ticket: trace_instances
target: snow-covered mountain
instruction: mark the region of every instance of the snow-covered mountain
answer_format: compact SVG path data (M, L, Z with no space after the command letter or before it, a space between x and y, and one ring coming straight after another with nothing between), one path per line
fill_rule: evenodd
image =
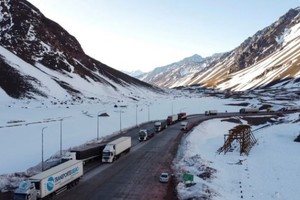
M26 0L2 0L0 4L0 61L1 65L0 70L0 98L10 97L18 99L27 98L41 99L49 98L63 100L82 100L83 98L94 99L101 99L105 96L115 98L119 96L136 99L146 91L158 92L158 88L130 76L114 69L92 58L85 54L78 41L58 24L45 17L41 12Z
M146 72L144 72L140 70L137 70L133 71L123 71L123 73L127 74L133 77L137 77L145 73Z
M226 90L244 90L261 87L267 87L282 81L281 85L289 83L298 83L300 75L300 46L300 7L290 10L271 25L259 31L253 36L248 38L238 47L231 51L211 57L205 58L194 66L184 64L180 65L179 63L172 67L174 64L158 68L139 78L150 83L165 87L173 87L195 85L200 85L206 87L211 87Z
M152 71L138 76L136 77L138 78L149 83L164 87L171 87L179 81L182 80L188 80L188 76L189 77L193 76L196 73L207 67L209 63L210 63L220 55L217 55L203 59L200 55L195 54L193 56L185 58L182 60L178 62L176 62L166 66L156 68Z

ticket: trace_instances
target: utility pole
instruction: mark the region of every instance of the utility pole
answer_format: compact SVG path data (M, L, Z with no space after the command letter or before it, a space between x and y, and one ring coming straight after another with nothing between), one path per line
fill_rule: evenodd
M42 166L42 171L44 171L44 156L43 143L44 142L43 139L43 133L45 128L46 128L48 127L43 127L42 130L42 164L41 162Z

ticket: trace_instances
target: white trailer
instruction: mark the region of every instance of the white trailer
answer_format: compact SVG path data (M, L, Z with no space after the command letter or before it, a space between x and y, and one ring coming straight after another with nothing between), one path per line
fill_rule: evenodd
M112 162L120 157L122 153L129 152L131 147L131 137L125 136L123 136L113 141L108 143L103 150L102 155L102 162L107 162L111 163Z
M209 111L205 111L205 115L217 115L218 111L216 110L207 110Z
M14 200L34 200L52 196L57 192L64 189L67 189L67 187L78 183L79 179L83 176L83 162L79 160L70 160L31 177L27 180L20 183L19 188L16 189L14 193Z

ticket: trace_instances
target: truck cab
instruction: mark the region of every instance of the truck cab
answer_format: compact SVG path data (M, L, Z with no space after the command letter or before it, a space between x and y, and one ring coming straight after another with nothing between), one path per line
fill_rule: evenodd
M179 121L187 119L187 114L184 112L180 112L182 113L178 113L178 120L181 120Z
M156 132L159 132L166 128L167 128L167 121L165 120L161 120L163 121L158 121L154 123L154 126L156 130Z
M188 126L188 122L184 121L185 122L181 122L181 130L187 130Z
M113 161L115 158L115 145L109 144L107 144L103 150L102 155L102 162L113 162Z
M147 140L147 130L145 129L141 129L139 132L139 141L143 141Z
M160 132L162 128L161 125L162 123L160 121L156 121L158 122L155 122L154 126L155 126L157 132Z
M15 191L14 193L13 200L36 200L37 198L37 191L35 187L34 183L28 180L24 181L22 181L19 186Z
M151 128L140 129L139 134L139 141L145 141L154 136L156 130L155 127L149 127Z

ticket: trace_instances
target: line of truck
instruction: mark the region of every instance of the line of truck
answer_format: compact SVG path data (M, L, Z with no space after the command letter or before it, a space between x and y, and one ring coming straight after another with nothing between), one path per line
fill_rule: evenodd
M31 177L21 182L18 188L15 190L13 200L33 200L47 198L59 193L77 184L83 175L83 168L84 164L94 159L98 159L101 158L102 163L111 163L124 154L129 152L132 146L132 138L129 136L123 136L107 143L92 144L74 149L70 151L70 160L65 161L58 165ZM180 113L168 116L166 120L157 121L151 126L140 129L138 135L139 141L144 141L153 137L157 131L159 132L165 129L170 125L187 118L186 113Z
M181 121L187 119L187 116L185 112L182 112L177 114L171 115L169 115L166 120L155 121L154 126L149 126L145 128L140 129L139 134L139 141L145 141L155 136L155 133L159 132L167 128L169 124L170 125L177 123L175 122ZM181 130L186 130L186 124L183 129Z
M19 187L15 190L13 200L34 200L46 198L51 197L77 184L83 175L83 166L85 162L94 158L102 156L102 162L106 162L110 163L119 158L123 154L129 152L131 147L131 137L127 136L123 136L106 144L102 144L94 145L71 151L70 161L69 159L60 164L47 170L33 176L23 181L19 185Z

